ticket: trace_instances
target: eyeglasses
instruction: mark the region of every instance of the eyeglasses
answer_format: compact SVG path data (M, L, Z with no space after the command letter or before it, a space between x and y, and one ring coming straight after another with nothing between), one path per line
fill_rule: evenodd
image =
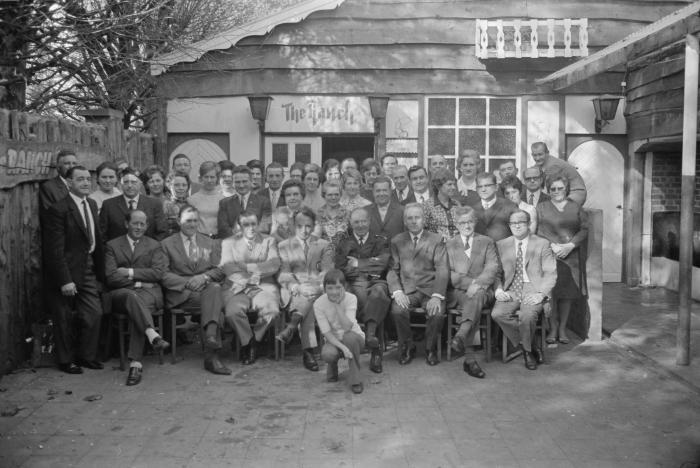
M241 223L241 227L255 227L259 224L255 222L243 222L245 223Z
M540 179L540 177L538 176L534 177L527 177L526 176L525 181L530 182L539 181Z
M509 222L509 225L512 226L525 226L529 224L529 222L525 221L520 221L516 222Z
M550 187L549 191L552 192L564 191L567 189L564 187L553 186L551 187Z
M478 189L490 187L497 185L498 184L492 183L490 184L477 185L476 188Z

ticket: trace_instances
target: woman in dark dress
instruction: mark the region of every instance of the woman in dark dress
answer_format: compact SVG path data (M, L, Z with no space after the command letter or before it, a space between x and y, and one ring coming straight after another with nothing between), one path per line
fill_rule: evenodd
M565 176L554 176L546 182L551 200L538 204L537 208L538 222L538 235L550 241L552 250L557 258L557 280L552 293L553 309L550 319L550 329L546 343L554 343L558 340L562 344L570 343L566 331L567 320L573 303L587 294L585 272L585 258L583 254L588 233L588 222L586 213L577 203L567 198L569 191L569 182Z

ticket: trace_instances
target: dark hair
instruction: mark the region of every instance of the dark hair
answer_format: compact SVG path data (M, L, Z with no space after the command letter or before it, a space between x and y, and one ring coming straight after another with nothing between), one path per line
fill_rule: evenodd
M164 188L163 190L166 195L170 192L165 183L166 174L163 168L157 165L151 165L146 168L144 172L141 173L142 179L147 195L150 195L150 189L147 183L151 178L154 174L159 173L163 179L164 183Z
M84 166L80 165L76 165L68 169L66 173L66 179L72 179L73 173L78 170L87 171L89 170Z
M310 208L306 206L302 206L300 210L294 215L294 219L293 221L295 222L297 217L301 215L305 216L311 219L314 225L316 224L316 215L311 208Z
M504 177L501 183L501 190L505 193L506 188L514 188L521 192L523 186L521 181L514 175Z
M388 158L393 158L397 163L398 165L398 159L394 154L390 153L388 153L381 157L381 165L383 165L385 160Z
M327 285L332 285L339 284L345 287L347 286L347 282L344 274L341 270L337 269L332 269L326 273L324 277L323 284L324 290Z
M62 158L66 156L76 156L76 155L75 151L68 149L62 149L57 153L56 158L56 162L57 162Z
M245 174L249 177L251 177L252 176L251 171L249 167L244 165L239 165L234 167L232 173L233 175L238 174Z
M341 162L340 164L341 168L344 162L345 163L347 161L352 161L355 165L356 169L357 167L357 161L352 157L346 157L348 158L344 158Z
M247 218L252 216L256 216L256 221L259 222L258 215L256 212L250 209L247 209L240 213L238 218L240 223L240 219Z
M131 221L131 218L134 213L139 212L137 213L142 213L145 217L146 215L146 221L148 225L148 217L146 213L142 210L137 209L133 210L128 210L125 216L125 220L127 223Z
M519 209L513 212L512 212L509 218L509 222L512 217L517 214L524 214L526 217L528 224L528 226L531 221L531 218L529 213L528 212L524 210Z
M134 168L130 167L125 167L118 175L118 176L120 180L124 177L128 175L132 175L140 179L139 175Z
M545 153L549 154L549 150L547 144L543 142L539 141L540 142L536 142L531 145L531 150L535 147L537 146L542 147Z
M379 183L388 183L391 190L391 186L392 180L387 176L383 175L379 175L373 182L372 185L373 190L375 186Z
M300 181L292 179L288 180L286 180L283 184L281 188L281 194L286 196L285 192L288 188L297 187L298 187L303 198L305 195L305 191L303 183Z
M246 166L250 169L260 169L261 173L264 171L264 164L258 159L253 159L246 162Z
M547 191L551 193L551 185L555 182L560 181L564 184L565 188L565 194L568 196L570 192L570 183L568 178L564 175L560 173L556 173L550 177L548 177L546 183Z
M423 170L427 177L427 170L423 167L419 165L412 165L408 170L408 176L410 180L412 174L418 171Z
M180 208L178 214L178 220L181 220L182 216L184 213L189 211L193 212L198 215L198 210L195 206L188 204L183 204Z
M289 168L289 172L291 177L291 172L294 170L300 169L302 173L302 180L305 173L305 168L306 164L301 162L294 162Z
M102 171L106 169L114 170L115 176L118 176L119 169L115 163L110 161L106 161L98 165L96 171L96 176L99 177Z
M271 169L280 169L284 170L284 166L281 164L275 161L274 161L267 165L265 172L267 172Z
M219 166L221 172L226 171L224 170L229 170L233 171L234 167L235 169L235 164L232 162L228 160L222 160L217 163Z
M476 181L488 179L494 184L497 184L497 180L495 174L487 172L480 172L482 173L478 173L476 177Z
M376 169L377 173L381 173L381 167L378 162L373 159L368 158L363 161L361 168L361 173L363 174L373 168Z
M328 172L327 171L333 167L340 167L340 164L338 160L331 158L330 158L323 163L322 167L322 171L324 174Z
M190 158L186 155L182 153L179 153L173 157L172 164L174 168L174 166L176 161L180 159L187 159L191 164L191 162Z
M436 169L431 175L431 186L435 194L439 191L442 186L449 181L457 181L452 171L445 169Z

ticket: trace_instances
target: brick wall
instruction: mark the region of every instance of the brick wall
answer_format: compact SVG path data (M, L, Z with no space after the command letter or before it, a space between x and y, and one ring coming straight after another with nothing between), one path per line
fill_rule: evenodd
M654 153L652 172L652 191L651 195L652 205L652 212L665 211L680 211L681 185L681 171L682 157L680 153ZM700 160L696 157L695 213L700 213Z

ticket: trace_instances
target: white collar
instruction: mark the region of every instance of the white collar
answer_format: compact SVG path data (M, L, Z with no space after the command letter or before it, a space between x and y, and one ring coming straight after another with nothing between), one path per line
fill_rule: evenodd
M125 199L127 206L127 208L132 200L135 202L135 206L138 207L138 205L140 194L138 194L132 199L130 199L125 196L127 195L123 195L124 200Z
M489 201L483 200L482 198L481 202L484 209L488 209L492 207L496 202L498 197L494 195L493 199Z
M183 241L183 244L185 244L188 242L190 242L190 238L187 236L181 231L180 230L180 234ZM196 244L196 232L192 237L192 242L193 240Z
M356 234L354 234L355 237L358 242L358 243L362 243L367 242L369 235L369 233L368 233L361 237L360 237Z

